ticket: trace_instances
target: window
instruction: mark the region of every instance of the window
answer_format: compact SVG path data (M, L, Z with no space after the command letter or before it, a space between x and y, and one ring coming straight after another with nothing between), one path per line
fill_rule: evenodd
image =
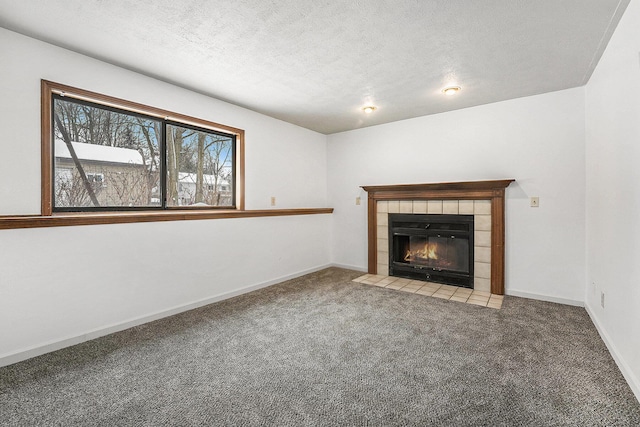
M214 123L57 84L43 81L43 214L59 212L195 209L242 209L242 163L243 131Z
M110 108L94 103L72 99L54 94L52 102L54 176L53 185L54 211L160 207L162 182L160 176L162 172L161 137L163 124L161 120Z
M99 186L103 186L102 185L104 181L104 174L98 173L88 173L87 175L87 179L91 184Z
M195 205L218 206L233 206L233 192L224 192L220 191L219 185L223 183L234 183L233 162L235 142L235 136L221 133L216 133L179 124L167 124L165 132L166 136L167 170L167 185L166 198L168 206Z

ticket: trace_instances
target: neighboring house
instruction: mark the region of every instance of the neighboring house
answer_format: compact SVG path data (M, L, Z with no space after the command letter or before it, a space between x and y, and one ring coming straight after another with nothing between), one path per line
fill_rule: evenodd
M138 151L131 149L75 142L71 142L74 150L85 172L88 181L92 187L100 206L147 206L151 203L152 189L155 183L150 181L150 177L142 155ZM67 146L64 141L55 140L55 205L59 207L92 206L88 193ZM138 191L131 191L135 188L141 189Z
M232 205L232 193L230 183L225 179L211 175L203 174L203 181L204 185L203 190L203 199L202 203L215 206L226 205ZM182 206L186 206L195 204L197 174L191 173L179 172L179 180L178 191L179 199L178 204Z

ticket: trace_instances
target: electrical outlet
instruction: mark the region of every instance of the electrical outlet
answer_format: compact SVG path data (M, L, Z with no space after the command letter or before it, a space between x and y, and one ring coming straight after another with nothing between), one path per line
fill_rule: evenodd
M530 206L533 207L539 207L539 197L531 197L530 200Z
M276 197L272 196L270 201L270 205L272 206L276 206Z
M361 205L361 197L356 197L356 203L354 204L358 205Z
M600 303L601 307L604 308L605 306L605 296L604 292L601 292Z

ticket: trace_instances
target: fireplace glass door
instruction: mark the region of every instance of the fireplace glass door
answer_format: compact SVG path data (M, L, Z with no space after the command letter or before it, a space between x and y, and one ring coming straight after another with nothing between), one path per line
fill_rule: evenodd
M452 236L417 236L411 235L407 236L397 235L399 252L397 258L398 262L403 262L408 265L422 267L427 267L439 270L447 270L469 274L469 243L467 239L463 238L456 238Z
M473 215L457 215L389 214L389 235L390 248L389 271L390 275L431 281L473 288Z

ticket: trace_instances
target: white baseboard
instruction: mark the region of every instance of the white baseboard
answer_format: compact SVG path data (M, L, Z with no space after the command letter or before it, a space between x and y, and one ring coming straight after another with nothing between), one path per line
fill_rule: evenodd
M178 306L146 315L123 322L92 330L82 334L58 340L48 342L12 353L0 355L0 367L9 365L54 351L117 332L150 322L217 302L292 279L333 266L331 263L284 276L260 283L248 286L190 303Z
M586 302L585 308L597 330L617 365L634 394L637 400L640 402L640 381L634 374L628 365L620 355L616 347L605 330L600 323L591 306Z
M512 290L506 289L505 294L507 295L526 298L545 301L568 305L576 306L580 307L584 307L584 301L574 300L556 297L540 294L525 292L516 290Z
M362 267L349 265L336 263L332 263L331 266L345 269L358 271L367 273L368 269L366 267Z

